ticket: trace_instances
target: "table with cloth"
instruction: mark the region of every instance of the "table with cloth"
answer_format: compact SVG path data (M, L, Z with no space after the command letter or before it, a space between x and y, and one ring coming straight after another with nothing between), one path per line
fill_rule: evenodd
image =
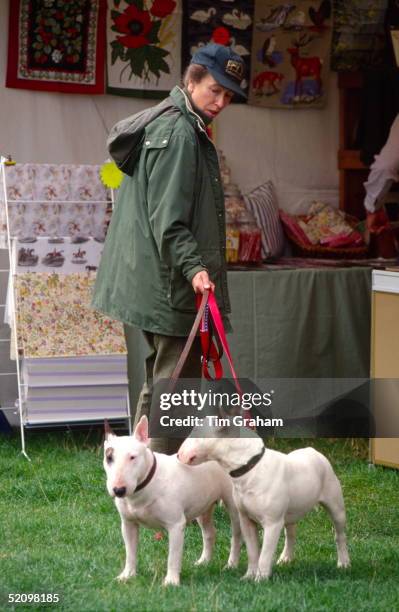
M266 269L232 270L228 272L228 279L232 310L231 319L233 330L228 339L238 377L256 380L270 378L365 378L369 377L370 351L371 291L371 268L365 267L285 269L271 266ZM128 347L131 408L133 414L144 378L144 359L147 353L147 348L139 330L131 328L127 337Z

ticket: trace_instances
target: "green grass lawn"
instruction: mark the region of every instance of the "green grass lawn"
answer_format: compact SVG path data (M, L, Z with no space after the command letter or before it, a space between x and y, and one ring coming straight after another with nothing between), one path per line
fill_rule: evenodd
M332 463L343 485L348 517L348 536L352 567L347 570L338 570L331 522L323 510L314 510L299 525L295 560L290 566L276 567L271 581L258 584L239 580L246 570L246 555L243 549L238 570L222 570L228 556L229 538L228 521L222 507L215 510L218 533L215 555L211 564L200 568L192 567L201 550L200 528L194 523L187 528L180 588L160 586L166 572L167 538L157 541L153 531L142 529L139 547L139 576L124 585L114 581L124 564L124 548L120 531L119 515L105 489L105 476L103 472L101 434L95 431L89 435L81 432L29 433L27 441L31 464L20 453L19 438L0 438L0 610L23 610L44 609L84 611L234 611L243 610L266 611L336 610L343 611L391 611L399 609L399 471L381 467L369 468L365 441L327 440L276 440L268 444L285 451L310 444L325 453ZM8 593L59 593L59 604L8 605Z

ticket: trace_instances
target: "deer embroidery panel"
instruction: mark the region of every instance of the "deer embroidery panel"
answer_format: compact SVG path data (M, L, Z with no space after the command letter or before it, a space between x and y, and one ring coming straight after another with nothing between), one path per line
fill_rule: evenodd
M249 95L249 104L273 108L321 108L325 106L326 100L332 29L332 0L316 0L291 3L278 0L255 0Z

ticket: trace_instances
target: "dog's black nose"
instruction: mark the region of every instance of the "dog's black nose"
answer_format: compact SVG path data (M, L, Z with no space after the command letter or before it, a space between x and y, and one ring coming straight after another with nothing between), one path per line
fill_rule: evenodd
M125 496L126 492L126 487L114 487L113 490L114 494L118 497L122 497Z

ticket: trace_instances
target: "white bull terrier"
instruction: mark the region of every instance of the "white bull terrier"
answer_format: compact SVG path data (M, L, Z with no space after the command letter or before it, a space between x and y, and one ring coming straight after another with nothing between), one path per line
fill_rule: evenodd
M248 568L244 578L255 578L257 581L271 577L273 559L282 528L285 527L285 545L277 563L286 563L292 561L295 539L296 523L317 504L324 506L329 513L335 526L338 561L338 567L346 567L350 565L345 533L346 519L344 502L340 483L330 463L325 456L312 448L299 449L287 454L265 448L264 443L255 433L245 430L244 438L220 437L229 433L225 428L213 428L213 437L196 438L191 436L184 441L178 452L178 459L184 464L195 465L211 460L216 460L231 477L234 487L234 499L239 511L241 527L248 554ZM264 531L262 548L259 555L257 524L261 525Z
M186 466L177 460L176 455L169 456L151 451L148 447L148 421L144 415L137 425L133 436L116 436L105 422L104 465L107 476L107 489L121 515L122 533L126 550L126 566L117 579L124 581L136 575L136 558L139 524L152 528L163 528L168 531L169 541L169 548L167 574L164 580L164 585L179 585L185 525L196 518L202 530L203 544L202 553L196 564L206 563L210 560L215 539L215 530L212 519L214 505L219 500L223 501L230 515L232 530L231 546L227 567L236 567L239 560L241 537L239 516L233 500L232 481L215 461L195 468Z

